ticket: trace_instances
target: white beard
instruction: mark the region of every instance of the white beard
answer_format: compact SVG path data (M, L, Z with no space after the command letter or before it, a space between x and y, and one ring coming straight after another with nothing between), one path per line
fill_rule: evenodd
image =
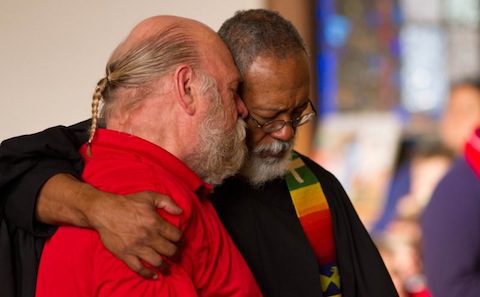
M240 175L246 178L253 187L258 188L267 182L276 178L284 176L288 169L291 158L291 154L293 147L294 140L293 139L287 142L276 140L271 144L258 146L249 152L247 159L245 163L240 171ZM282 157L266 157L262 156L266 151L275 154L283 152Z

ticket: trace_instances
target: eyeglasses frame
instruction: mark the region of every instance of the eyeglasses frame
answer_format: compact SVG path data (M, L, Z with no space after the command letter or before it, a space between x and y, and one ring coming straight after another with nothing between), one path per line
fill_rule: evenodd
M249 113L247 120L250 119L256 124L256 127L262 129L263 132L268 133L273 133L282 129L289 123L294 128L301 126L311 121L317 114L317 112L311 100L308 100L308 102L312 108L313 111L302 115L294 119L286 120L275 119L266 122L262 124ZM265 127L273 123L281 123L281 125L277 127L279 128L265 130Z

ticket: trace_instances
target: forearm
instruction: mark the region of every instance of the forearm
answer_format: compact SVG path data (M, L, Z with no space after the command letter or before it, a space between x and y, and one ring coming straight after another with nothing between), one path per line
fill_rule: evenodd
M125 196L102 192L68 174L57 174L48 179L40 191L36 207L35 214L38 221L52 225L70 225L94 229L98 232L103 243L113 254L125 262L131 269L145 277L155 277L155 271L145 268L140 259L156 268L161 268L163 262L161 255L172 256L177 252L176 244L181 236L181 232L172 225L164 221L157 213L157 209L161 208L172 214L178 214L182 211L174 204L170 198L150 192L143 192Z
M72 225L82 227L94 227L89 215L91 214L97 199L101 199L100 197L108 199L108 193L102 193L93 187L80 181L69 174L60 173L53 176L44 184L39 194L35 211L36 219L43 223L54 225Z

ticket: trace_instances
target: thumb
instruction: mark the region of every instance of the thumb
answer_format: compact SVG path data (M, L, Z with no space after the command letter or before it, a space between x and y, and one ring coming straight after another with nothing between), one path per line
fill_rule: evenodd
M182 213L182 209L178 207L175 203L170 197L156 193L152 193L153 195L153 202L156 208L159 208L164 210L169 213L174 215L178 215Z

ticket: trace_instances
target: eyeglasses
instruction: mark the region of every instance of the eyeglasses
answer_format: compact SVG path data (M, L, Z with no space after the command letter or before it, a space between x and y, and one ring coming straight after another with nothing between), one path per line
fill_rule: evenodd
M303 125L311 121L317 114L316 110L313 104L309 101L308 101L313 111L302 115L294 119L288 120L274 120L268 121L262 124L249 113L248 119L251 119L256 125L256 127L262 129L263 132L268 133L272 133L281 130L286 124L290 123L293 128Z

